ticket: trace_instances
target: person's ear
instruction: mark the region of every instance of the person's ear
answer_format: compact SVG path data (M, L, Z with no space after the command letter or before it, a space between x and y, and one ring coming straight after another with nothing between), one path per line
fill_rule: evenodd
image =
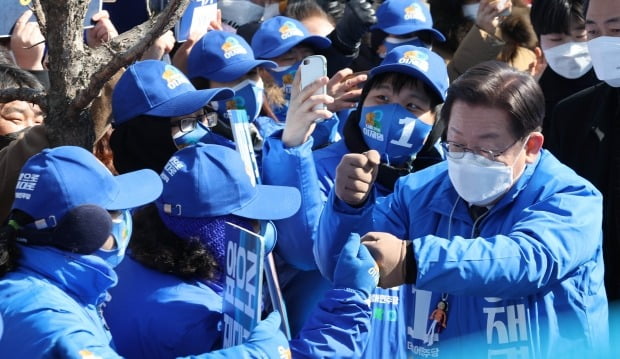
M526 163L530 164L534 163L542 147L544 142L544 135L540 132L532 132L529 137L525 145L526 155Z
M535 59L529 64L528 72L538 81L547 67L547 63L543 52L541 48L537 46L533 51L535 55Z

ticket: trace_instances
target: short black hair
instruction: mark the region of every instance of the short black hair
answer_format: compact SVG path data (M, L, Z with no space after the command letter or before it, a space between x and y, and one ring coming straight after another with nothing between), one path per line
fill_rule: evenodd
M160 217L157 208L153 203L137 211L133 217L133 231L129 246L132 258L145 266L163 273L168 273L186 279L202 279L213 280L219 277L224 269L219 267L215 258L198 239L182 239L166 227Z
M385 83L390 83L394 91L398 93L405 87L416 87L420 84L423 86L424 90L428 95L430 99L430 103L431 111L434 112L435 108L444 102L428 84L418 78L400 73L396 72L386 72L374 76L367 82L363 90L360 103L363 103L370 90L379 86Z
M480 105L505 110L511 118L511 132L517 139L522 138L534 131L541 131L545 110L545 100L541 89L537 82L531 75L513 68L504 62L498 61L487 61L473 67L468 70L452 83L448 90L446 100L442 108L440 116L446 123L446 129L449 125L452 107L456 101L461 101L471 105Z
M585 23L585 0L538 0L533 2L530 11L530 19L535 32L538 36L553 33L557 33L570 34L571 23L575 21Z

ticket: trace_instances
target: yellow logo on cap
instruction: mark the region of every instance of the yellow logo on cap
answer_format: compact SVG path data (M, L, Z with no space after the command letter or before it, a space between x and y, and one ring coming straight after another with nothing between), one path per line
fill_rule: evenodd
M166 65L165 69L162 75L162 79L164 79L167 83L167 88L174 89L180 85L185 83L189 84L189 80L176 68L170 65Z
M418 68L424 72L427 72L429 68L428 55L422 52L415 50L405 52L403 56L398 61L398 63L408 65L412 65Z
M82 359L102 359L101 357L96 355L88 350L83 349L85 350L79 350L79 354Z
M280 346L278 347L279 357L281 359L291 359L292 357L291 351L290 348L286 348L282 346Z
M281 34L281 39L284 40L290 37L296 36L303 37L304 35L303 31L300 30L294 23L290 21L286 21L279 29L279 31Z
M236 55L244 54L248 54L245 48L240 44L236 38L232 37L228 37L225 41L221 47L221 48L224 52L224 56L227 60L228 59Z
M405 8L405 12L404 17L405 20L418 20L424 22L426 22L426 18L422 9L418 3L412 3L411 5Z

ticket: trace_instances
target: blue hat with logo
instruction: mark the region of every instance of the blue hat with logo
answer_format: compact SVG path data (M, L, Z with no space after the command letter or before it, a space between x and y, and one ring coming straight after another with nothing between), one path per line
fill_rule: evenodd
M234 92L230 89L224 88L218 89L196 90L184 74L174 66L155 60L145 60L131 65L123 74L116 85L112 97L112 108L115 125L119 125L135 117L142 115L148 115L160 117L172 117L190 114L205 106L210 101L224 100L234 96Z
M253 52L251 48L243 38L233 33L215 30L207 32L192 49L188 58L188 77L192 79L197 77L201 77L220 82L227 82L236 80L258 66L273 68L278 67L275 62L267 60L256 60Z
M288 51L297 45L302 43L307 44L316 49L323 49L331 46L331 41L326 37L314 35L310 35L304 25L296 19L282 16L276 16L263 22L252 38L251 46L257 58L270 59L281 55Z
M379 29L391 35L403 35L419 31L429 31L435 39L442 42L446 40L443 34L437 30L433 28L433 22L428 5L418 0L385 0L377 9L376 15L377 17L377 23L370 28L373 29Z
M120 210L134 208L154 201L162 192L162 181L153 170L146 169L115 176L92 154L83 148L72 146L62 146L51 149L46 149L30 158L24 165L19 175L15 192L15 198L12 208L20 210L31 216L33 221L28 227L38 232L52 231L63 223L64 217L76 217L71 215L73 210L82 206L95 206L108 210ZM84 235L80 242L70 247L79 253L89 253L100 247L110 234L109 231L99 236ZM88 221L88 215L79 219L79 215L71 221L77 225ZM62 239L56 235L49 244L63 247L62 243L53 243ZM98 228L90 228L91 233L98 233Z
M423 80L444 102L449 84L449 80L445 61L438 55L427 48L410 45L404 45L395 48L391 51L387 53L380 65L372 69L369 74L369 79L384 72L394 72L401 73Z
M171 216L196 218L221 216L231 214L250 219L267 220L275 220L290 217L298 211L301 201L300 191L293 187L253 184L251 179L252 171L245 166L239 153L232 149L224 146L200 143L185 148L174 154L166 165L160 176L164 183L164 188L161 196L156 202L160 211Z

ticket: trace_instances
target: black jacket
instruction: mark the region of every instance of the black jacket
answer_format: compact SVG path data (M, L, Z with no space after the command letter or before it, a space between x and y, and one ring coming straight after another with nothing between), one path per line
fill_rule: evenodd
M605 83L599 83L563 100L556 106L551 119L551 129L545 139L547 148L556 155L558 159L594 184L602 192L604 199L603 227L604 233L603 247L606 271L605 276L607 293L609 300L620 300L620 229L620 89L611 87Z
M561 76L554 71L549 67L547 67L540 78L539 83L545 97L545 118L543 122L543 133L546 137L550 130L550 125L553 109L560 101L576 93L600 82L596 77L593 68L582 76L576 79L568 79Z

